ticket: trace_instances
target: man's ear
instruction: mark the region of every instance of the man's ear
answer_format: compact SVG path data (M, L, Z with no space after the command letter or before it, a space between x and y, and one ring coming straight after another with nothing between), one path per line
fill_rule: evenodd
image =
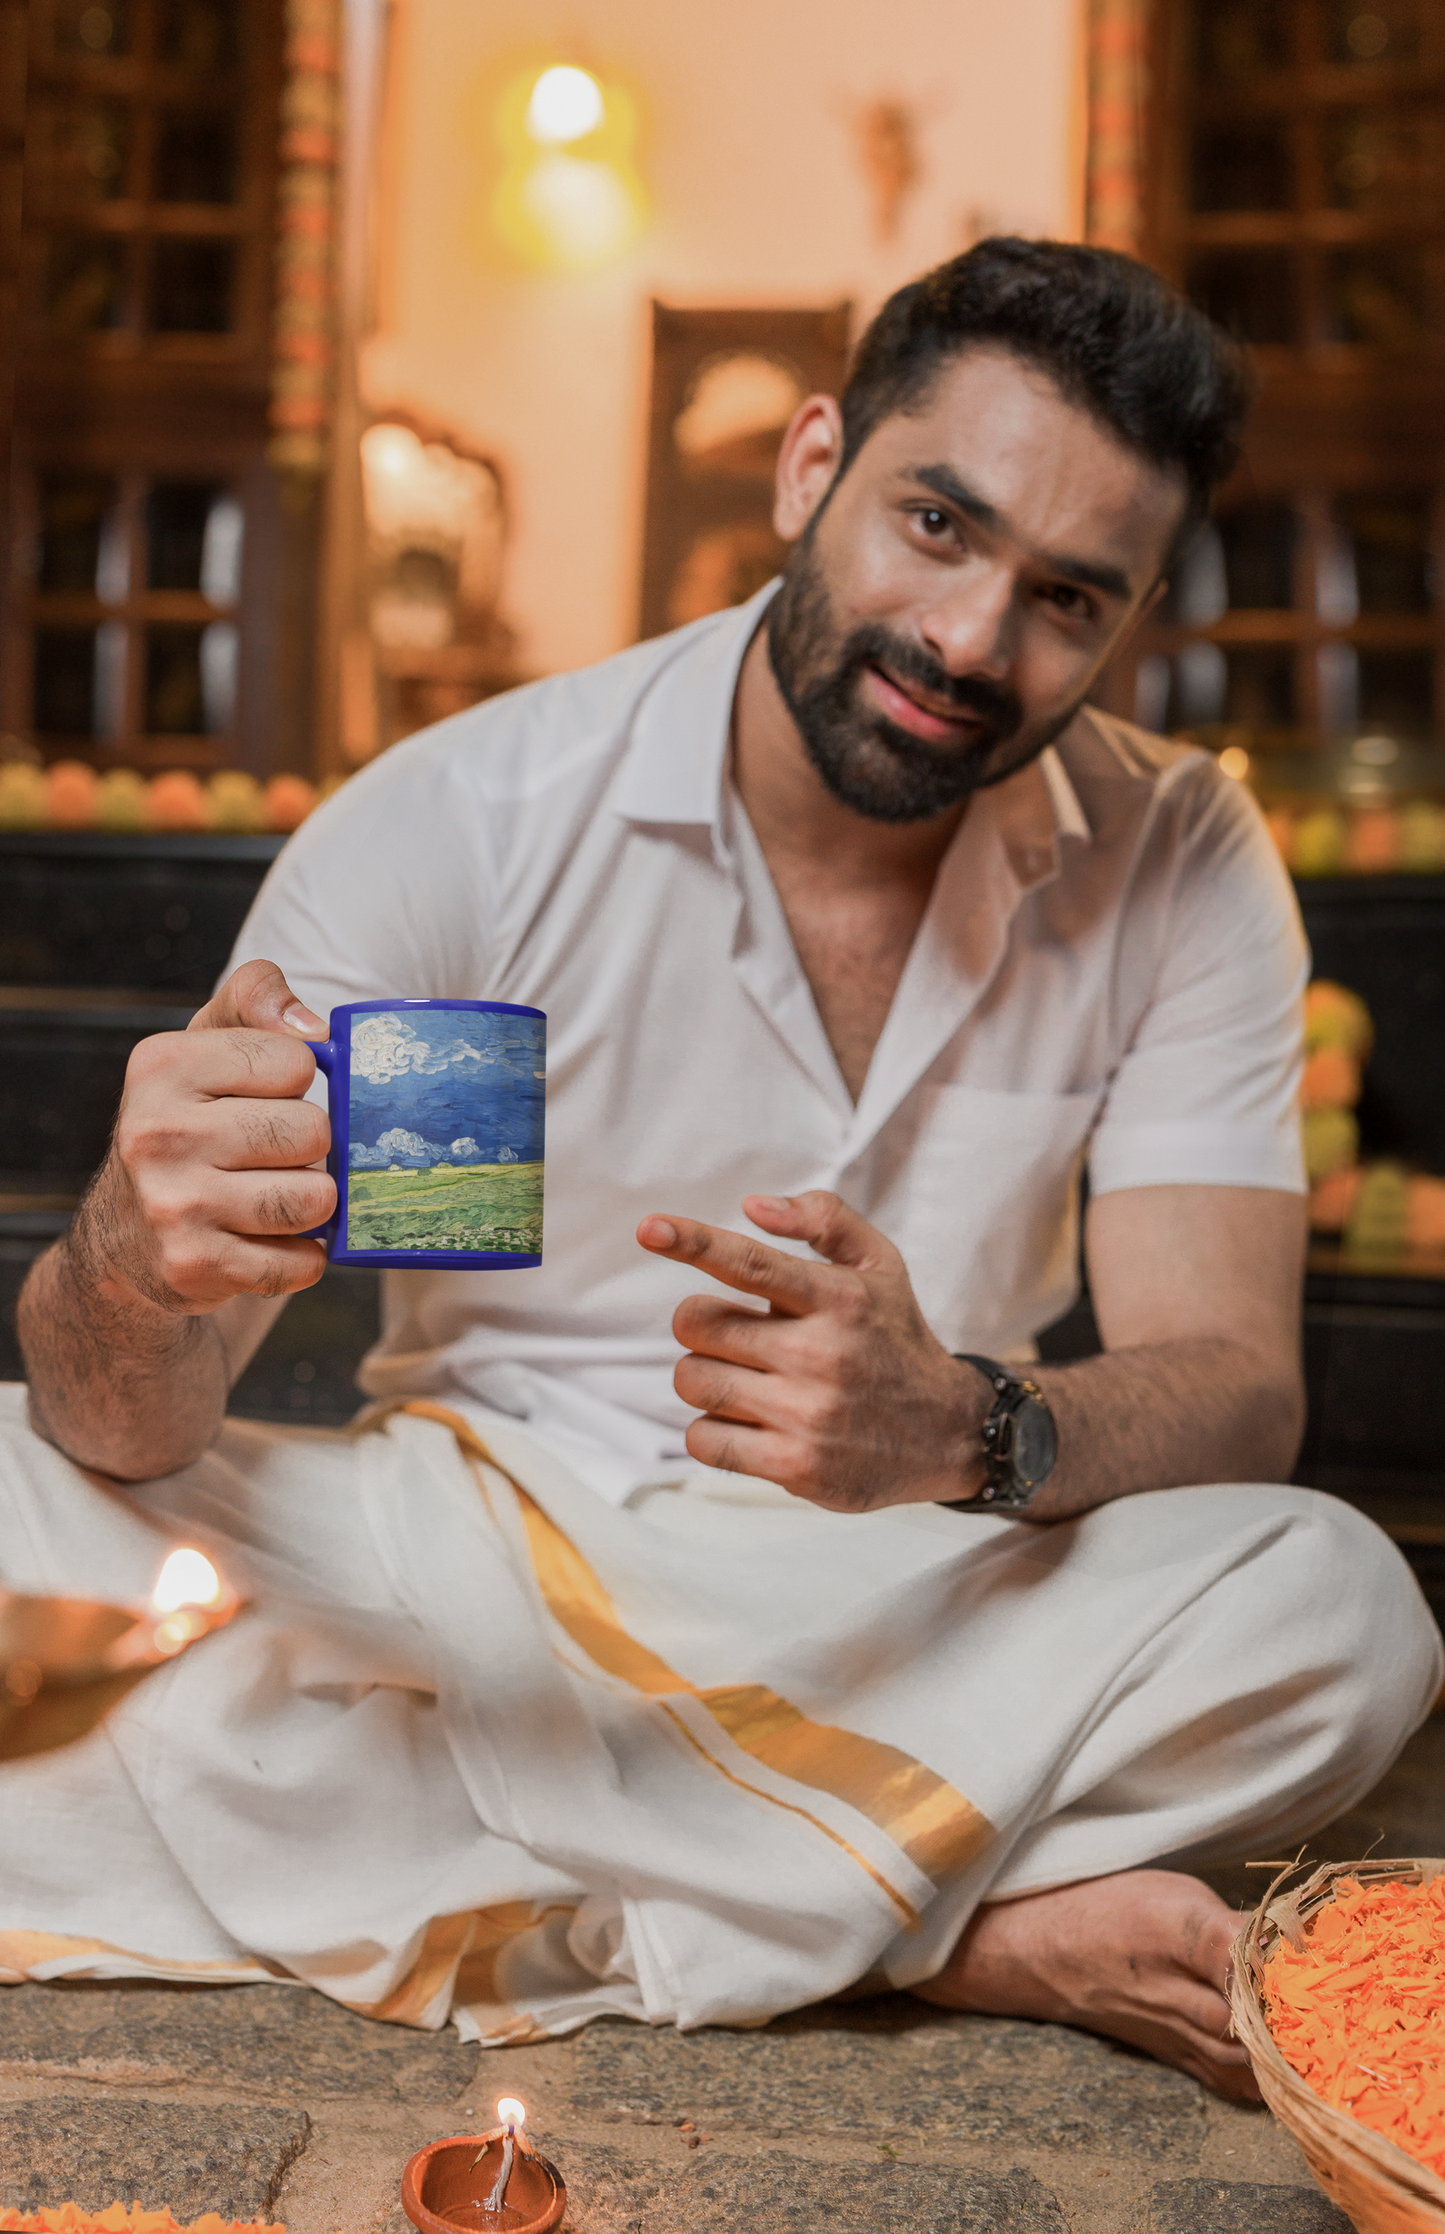
M842 452L842 416L836 398L815 394L798 407L783 437L776 468L773 525L780 538L791 543L801 535L834 481Z

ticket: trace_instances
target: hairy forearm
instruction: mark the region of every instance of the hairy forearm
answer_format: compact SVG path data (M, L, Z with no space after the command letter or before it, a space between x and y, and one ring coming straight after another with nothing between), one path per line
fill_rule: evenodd
M325 1038L325 1023L299 1003L274 963L244 964L181 1033L158 1033L133 1049L109 1153L62 1240L31 1269L17 1313L35 1429L73 1460L122 1481L154 1480L192 1461L211 1444L223 1420L228 1390L284 1300L321 1277L326 1253L310 1236L336 1205L335 1184L320 1166L331 1141L325 1115L303 1099L317 1073L308 1039Z
M208 1446L221 1424L228 1390L228 1363L222 1339L212 1317L172 1311L143 1296L107 1264L96 1208L84 1204L69 1232L34 1265L18 1300L17 1327L28 1378L31 1420L37 1432L75 1461L126 1482L157 1478L189 1462Z
M1030 1521L1051 1522L1139 1491L1213 1482L1286 1480L1293 1466L1303 1426L1304 1393L1297 1365L1224 1338L1198 1337L1121 1349L1072 1365L1029 1369L1055 1414L1060 1450L1053 1472L1026 1512Z

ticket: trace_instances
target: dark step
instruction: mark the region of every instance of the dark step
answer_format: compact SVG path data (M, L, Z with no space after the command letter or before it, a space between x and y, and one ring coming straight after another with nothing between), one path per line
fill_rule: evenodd
M1343 982L1364 997L1375 1023L1376 1040L1358 1116L1366 1155L1396 1155L1445 1175L1445 876L1303 880L1298 889L1316 975Z
M106 1152L131 1053L138 1041L156 1033L183 1029L199 1003L188 996L169 1000L153 992L95 987L66 989L0 986L0 1191L79 1193Z
M1323 1305L1307 1302L1304 1329L1305 1367L1311 1403L1299 1477L1324 1487L1357 1472L1434 1478L1445 1488L1445 1437L1441 1424L1440 1390L1445 1384L1445 1299L1440 1282L1421 1283L1431 1296L1413 1308L1347 1300L1337 1292L1343 1282L1336 1280L1337 1299Z
M31 986L147 988L168 997L204 1002L225 967L232 945L267 869L284 842L281 838L198 834L135 836L101 832L0 832L0 983Z

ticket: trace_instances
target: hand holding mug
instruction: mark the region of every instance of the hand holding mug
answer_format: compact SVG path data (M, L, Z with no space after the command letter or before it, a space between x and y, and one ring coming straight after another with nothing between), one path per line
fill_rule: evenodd
M329 1172L311 1168L327 1155L331 1131L325 1113L303 1099L317 1068L307 1037L324 1038L325 1025L297 1000L278 967L260 960L239 969L183 1030L142 1040L132 1053L109 1155L94 1183L84 1223L90 1246L103 1251L108 1272L164 1311L205 1314L237 1294L285 1295L315 1284L325 1265L324 1251L305 1235L333 1213L337 1188Z
M206 1314L237 1294L285 1295L315 1284L328 1258L368 1265L512 1268L540 1262L545 1028L542 1012L498 1003L398 1000L353 1004L333 1012L331 1029L297 1000L276 964L244 964L182 1031L141 1041L132 1054L112 1146L87 1207L86 1235L103 1250L107 1273L169 1313ZM304 1097L319 1062L329 1075L333 1119Z

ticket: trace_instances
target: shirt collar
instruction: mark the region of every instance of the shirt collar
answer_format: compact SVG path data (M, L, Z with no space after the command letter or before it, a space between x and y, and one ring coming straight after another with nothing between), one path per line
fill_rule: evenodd
M634 717L629 753L613 798L613 812L638 823L711 828L715 849L724 850L724 795L733 703L742 661L779 583L776 578L743 604L679 632L672 653L643 696ZM1056 747L1050 746L1016 775L976 796L966 823L982 809L995 824L1017 882L1026 889L1058 871L1060 839L1092 842L1092 829Z
M634 714L629 752L613 797L613 811L624 820L673 826L699 825L711 828L716 846L722 843L723 797L734 699L741 664L767 606L779 585L775 579L745 603L678 632L672 652L645 692Z
M976 811L992 821L1015 881L1025 891L1056 874L1061 864L1060 841L1067 838L1091 844L1093 832L1058 750L1052 744L1015 775L977 795L964 826Z

